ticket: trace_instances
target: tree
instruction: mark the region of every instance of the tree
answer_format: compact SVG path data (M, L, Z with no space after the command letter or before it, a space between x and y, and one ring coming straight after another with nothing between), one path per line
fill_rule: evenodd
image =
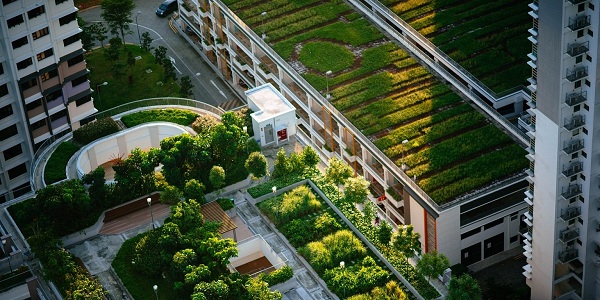
M184 190L183 193L185 198L190 199L194 199L200 203L204 203L205 201L205 197L204 199L205 193L205 187L203 183L195 179L189 179L185 184Z
M245 164L246 169L251 173L254 179L258 179L268 174L268 163L266 157L262 153L258 152L252 152L246 161Z
M211 184L214 188L219 189L225 184L225 172L223 168L215 165L211 169L209 175L209 180Z
M392 238L393 233L393 229L389 223L385 221L382 221L380 225L378 227L376 231L377 237L379 242L384 245L388 246Z
M273 178L281 177L285 178L291 171L292 167L285 152L284 148L280 148L278 152L277 151L276 159L274 163Z
M101 23L92 23L88 28L91 34L91 38L94 40L98 40L101 44L101 47L104 48L104 43L103 43L108 37L106 34L108 33L108 29Z
M101 4L102 10L101 16L108 24L112 34L120 34L123 41L125 41L125 32L129 33L130 29L129 25L132 21L131 16L132 10L136 7L132 0L102 0Z
M78 15L77 19L78 25L82 30L80 37L81 36L82 47L87 50L90 50L93 46L94 45L93 40L93 32L92 34L90 27L92 26L87 26L86 22L80 17Z
M142 38L141 43L141 49L146 52L150 52L152 48L151 45L152 41L153 41L151 37L150 36L149 32L143 32L141 38Z
M134 66L136 61L132 51L131 53L128 49L127 54L127 64L130 66Z
M122 41L119 37L114 37L109 40L109 46L106 50L105 52L105 56L111 61L117 61L119 58L121 50L122 45Z
M361 176L356 177L351 177L347 179L344 184L345 186L344 193L345 191L345 201L349 203L364 203L369 193L368 187L370 183Z
M189 98L194 96L193 94L193 90L194 86L190 77L188 76L182 76L180 80L180 92L179 90L180 97L185 98Z
M428 253L424 253L421 257L417 264L417 270L422 274L428 278L429 281L431 277L434 277L442 274L446 269L450 267L450 263L448 259L445 255L441 254L434 250Z
M482 292L477 280L473 279L469 274L465 273L459 277L453 276L450 281L448 288L448 294L446 299L451 300L482 300Z
M115 171L115 180L117 183L115 186L115 192L121 199L130 200L143 195L148 194L156 190L155 169L159 164L162 156L159 149L153 148L147 152L137 149L132 150L130 155L127 159L119 161L113 168Z
M318 154L312 147L308 146L304 147L301 153L301 158L307 168L315 168L318 163L320 162L320 158Z
M164 76L164 81L172 80L176 80L176 75L175 68L170 60L167 60L163 62Z
M181 193L177 187L171 185L167 185L162 192L160 196L161 203L173 205L179 202L183 199L183 193Z
M216 125L221 124L220 120L213 116L208 114L202 114L192 123L192 127L197 133L201 135L205 135L210 134Z
M155 62L160 65L164 65L165 63L170 61L166 59L166 56L167 48L163 46L159 46L158 48L154 49Z
M355 173L350 166L349 166L343 161L336 156L335 156L329 160L329 166L326 170L326 178L334 184L338 186L344 183L345 180L350 177Z
M258 278L251 278L246 283L245 287L248 293L249 299L256 300L281 300L282 296L281 292L277 291L271 291L267 283L263 281Z
M415 252L419 253L421 252L420 235L419 233L414 232L414 229L412 225L408 225L399 227L396 233L393 238L392 244L394 248L403 254L407 260L414 256Z

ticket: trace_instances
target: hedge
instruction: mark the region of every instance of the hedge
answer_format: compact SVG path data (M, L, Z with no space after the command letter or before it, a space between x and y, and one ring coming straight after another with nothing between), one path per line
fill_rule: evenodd
M121 129L117 122L112 119L113 118L108 117L108 118L101 119L83 126L73 132L73 140L77 143L81 145L85 145L90 143L95 140L109 135L117 132Z

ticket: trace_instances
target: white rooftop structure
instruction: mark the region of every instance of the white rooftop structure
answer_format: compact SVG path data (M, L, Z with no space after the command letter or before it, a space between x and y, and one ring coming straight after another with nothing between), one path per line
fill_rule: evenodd
M258 140L262 147L274 143L277 145L281 142L287 141L288 137L296 134L296 126L295 107L278 91L270 83L245 91L248 102L248 107L254 112L250 115L253 121L254 138Z

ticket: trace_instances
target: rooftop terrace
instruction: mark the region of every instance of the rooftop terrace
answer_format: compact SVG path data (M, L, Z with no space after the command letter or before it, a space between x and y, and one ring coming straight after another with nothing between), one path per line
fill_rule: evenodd
M418 185L440 205L459 196L522 171L527 165L525 151L445 85L439 81L407 53L382 35L379 31L342 1L288 0L269 1L249 0L242 1L226 0L226 4L260 36L264 30L269 44L318 90L325 94L327 83L331 97L330 102L400 167L403 161L408 166L407 175L416 177ZM332 71L327 79L325 72Z

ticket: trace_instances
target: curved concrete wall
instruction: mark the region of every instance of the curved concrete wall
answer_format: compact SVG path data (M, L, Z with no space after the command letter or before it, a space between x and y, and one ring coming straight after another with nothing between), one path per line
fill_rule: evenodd
M185 133L190 133L186 127L171 123L163 122L153 122L151 123L143 124L119 132L113 135L103 138L85 146L79 153L76 162L78 177L81 178L95 169L102 164L119 157L126 158L134 148L139 148L143 150L147 150L160 147L160 143L163 139Z

